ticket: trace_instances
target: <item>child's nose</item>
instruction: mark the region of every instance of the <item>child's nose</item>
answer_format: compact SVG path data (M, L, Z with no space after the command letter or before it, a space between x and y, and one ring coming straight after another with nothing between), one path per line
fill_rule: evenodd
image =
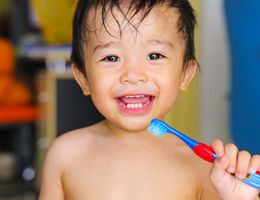
M146 70L139 66L133 66L127 65L129 66L125 66L125 68L123 72L120 77L120 82L123 84L128 84L126 83L135 84L142 82L146 82L148 79L147 73L144 71Z

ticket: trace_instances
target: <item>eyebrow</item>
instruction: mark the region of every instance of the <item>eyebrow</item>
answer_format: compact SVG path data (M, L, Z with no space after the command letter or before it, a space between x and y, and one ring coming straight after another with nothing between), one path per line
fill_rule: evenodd
M150 44L163 45L169 46L167 47L173 48L174 47L172 43L168 40L163 40L151 39L153 40L148 40L144 43L148 44L146 43Z
M117 46L120 44L118 42L114 42L110 41L112 42L102 43L94 47L93 51L93 55L98 49L102 49L107 48L111 46Z
M173 44L170 41L166 40L162 40L153 39L149 40L146 40L145 43L146 44L164 45L169 46L167 47L173 48ZM115 42L109 41L111 42L103 43L102 43L94 47L93 51L93 55L97 50L107 48L113 46L119 46L119 42Z

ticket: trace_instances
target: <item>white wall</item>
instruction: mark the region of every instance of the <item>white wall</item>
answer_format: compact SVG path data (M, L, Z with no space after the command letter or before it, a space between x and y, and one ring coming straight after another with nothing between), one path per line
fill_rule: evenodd
M201 17L199 21L200 37L199 61L201 66L202 71L200 73L200 97L199 101L200 103L199 116L200 114L199 136L202 141L209 144L213 139L218 138L222 139L225 143L230 141L229 137L228 118L228 101L229 79L229 61L225 19L223 5L223 0L202 0Z

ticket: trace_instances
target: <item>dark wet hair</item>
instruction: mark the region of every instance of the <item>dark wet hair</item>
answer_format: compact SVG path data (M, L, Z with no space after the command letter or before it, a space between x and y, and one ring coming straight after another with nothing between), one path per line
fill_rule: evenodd
M188 0L79 0L74 17L73 24L73 30L72 51L71 58L72 62L76 65L78 69L86 75L84 61L83 49L83 45L87 40L86 36L89 31L91 31L86 22L87 18L89 17L89 13L92 8L96 10L100 5L102 10L102 20L103 26L106 30L106 18L108 13L110 12L116 21L119 27L120 32L122 28L113 14L113 9L116 8L121 12L128 22L130 24L137 30L138 26L131 23L131 20L135 15L140 14L141 16L140 24L155 6L160 5L166 5L170 8L177 8L179 15L178 23L179 29L183 36L186 41L186 47L184 57L184 70L187 68L188 62L190 59L196 60L195 56L194 37L194 31L196 23L196 19L194 13L194 11L190 4ZM120 6L122 3L127 3L128 9L126 13L121 10ZM129 16L130 12L132 14Z

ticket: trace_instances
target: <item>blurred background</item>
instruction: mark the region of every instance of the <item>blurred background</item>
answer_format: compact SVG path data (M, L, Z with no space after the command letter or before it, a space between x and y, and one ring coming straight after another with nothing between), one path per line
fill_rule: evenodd
M47 148L56 137L70 130L90 125L104 119L96 110L90 98L83 96L81 90L74 80L71 72L70 63L72 18L77 1L69 0L0 0L0 200L37 200L40 186L42 166ZM260 77L260 2L256 0L217 0L213 1L203 0L192 0L198 21L198 26L196 30L196 53L201 68L187 91L180 94L175 105L166 117L166 121L175 128L194 138L209 144L214 138L219 138L226 143L231 142L235 143L240 149L260 154Z

